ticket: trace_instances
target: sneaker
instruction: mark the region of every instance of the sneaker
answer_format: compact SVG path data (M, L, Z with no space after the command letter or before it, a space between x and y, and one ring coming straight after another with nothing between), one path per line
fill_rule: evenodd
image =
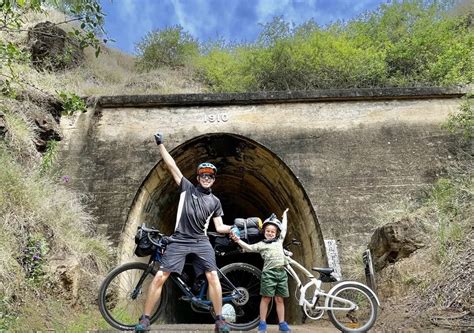
M135 332L140 332L149 331L150 329L150 320L148 316L142 315L139 320L139 322L135 327Z
M230 332L230 329L228 325L224 319L217 319L215 323L215 332Z
M267 333L267 325L265 321L261 320L259 323L258 328L258 333Z
M279 332L282 333L280 332L284 332L288 333L292 331L291 330L288 325L286 321L284 321L279 323Z

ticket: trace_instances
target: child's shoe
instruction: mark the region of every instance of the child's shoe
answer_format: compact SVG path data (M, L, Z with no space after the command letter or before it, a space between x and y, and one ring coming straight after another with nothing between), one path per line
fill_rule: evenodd
M261 320L259 323L258 328L258 333L267 333L267 325L265 321Z
M291 331L291 330L288 325L286 321L284 321L279 323L279 332L281 333L285 332L283 333L290 333Z

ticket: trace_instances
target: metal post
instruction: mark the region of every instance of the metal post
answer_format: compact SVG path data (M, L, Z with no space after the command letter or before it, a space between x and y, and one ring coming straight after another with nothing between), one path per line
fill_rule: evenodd
M376 293L378 293L377 292L374 269L371 253L369 249L367 249L363 254L363 260L365 267L366 284Z

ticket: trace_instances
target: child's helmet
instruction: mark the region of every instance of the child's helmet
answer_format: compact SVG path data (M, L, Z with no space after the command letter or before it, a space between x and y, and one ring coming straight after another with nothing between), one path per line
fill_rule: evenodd
M280 232L281 232L282 227L282 223L277 219L275 214L273 213L270 217L265 220L262 225L262 230L264 230L266 226L266 225L271 224L275 225Z

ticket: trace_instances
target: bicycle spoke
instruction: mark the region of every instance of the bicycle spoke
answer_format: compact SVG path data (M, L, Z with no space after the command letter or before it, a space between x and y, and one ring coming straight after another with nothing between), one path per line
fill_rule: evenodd
M348 332L365 331L371 327L375 321L377 306L371 295L363 288L357 285L346 285L336 290L332 295L351 302L355 305L353 310L351 309L351 305L339 299L331 299L329 303L330 306L336 308L343 308L346 310L330 310L329 313L331 321L335 324L336 327Z
M134 327L143 311L146 298L146 293L153 278L151 274L147 276L141 285L137 288L139 282L148 265L141 263L130 263L119 267L109 274L101 287L99 303L101 312L107 322L117 329L130 329ZM152 313L152 321L157 319L161 302L158 302Z
M259 317L259 306L261 297L259 292L260 290L260 278L261 272L256 268L248 264L238 263L240 264L230 264L222 268L221 270L237 289L240 293L240 297L229 302L235 309L235 322L230 323L231 328L235 330L248 330L254 328L258 325ZM233 288L226 280L222 278L221 283L224 296L229 295L233 292ZM272 303L270 307L271 310Z

